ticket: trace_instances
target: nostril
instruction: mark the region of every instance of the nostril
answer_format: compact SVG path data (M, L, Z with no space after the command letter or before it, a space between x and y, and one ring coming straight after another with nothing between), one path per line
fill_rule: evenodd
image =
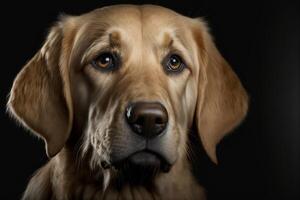
M164 125L165 124L164 120L160 117L159 117L155 119L155 124Z
M155 123L157 125L166 125L168 121L167 120L166 118L160 116L160 117L155 118L154 124Z
M138 117L138 118L135 122L135 124L142 126L143 126L143 125L145 122L145 117L143 116L142 116Z

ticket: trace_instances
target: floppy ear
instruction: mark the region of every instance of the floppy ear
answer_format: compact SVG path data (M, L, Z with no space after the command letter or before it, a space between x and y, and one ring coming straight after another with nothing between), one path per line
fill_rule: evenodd
M72 105L69 84L69 73L67 67L63 65L61 58L63 33L62 28L62 24L59 24L54 27L51 30L44 45L26 65L19 73L15 79L10 94L8 105L8 109L13 116L23 125L34 133L45 140L47 156L51 157L58 153L63 147L69 136L72 123Z
M198 46L199 52L200 67L198 89L198 96L195 117L196 125L205 150L213 162L217 163L216 150L216 146L225 135L238 125L245 116L248 108L248 98L246 92L236 74L234 73L229 65L217 49L206 27L206 24L199 19L197 19L197 28L195 28L193 33L195 37Z

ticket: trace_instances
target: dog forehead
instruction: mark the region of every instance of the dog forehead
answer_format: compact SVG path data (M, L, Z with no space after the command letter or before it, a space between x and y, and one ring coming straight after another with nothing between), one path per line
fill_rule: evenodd
M162 32L166 29L178 26L185 17L169 9L160 6L152 5L113 5L94 10L82 16L89 18L89 21L93 21L95 26L98 22L100 26L105 23L108 27L114 27L119 28L128 33L134 37L143 34L150 35L150 34L154 36L158 33Z
M113 20L119 19L120 20L125 20L128 18L133 18L131 17L138 19L145 18L156 19L160 21L162 21L165 19L181 16L181 15L170 9L163 7L155 5L114 5L112 6L108 6L96 9L88 13L87 13L83 15L98 16L103 16L103 15Z

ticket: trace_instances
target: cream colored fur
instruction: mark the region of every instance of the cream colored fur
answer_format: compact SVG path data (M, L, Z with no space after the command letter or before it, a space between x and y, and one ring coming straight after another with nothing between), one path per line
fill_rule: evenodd
M8 107L13 116L26 127L45 141L47 153L50 158L49 162L32 177L22 199L50 199L54 200L99 199L205 199L205 193L192 174L187 157L189 149L187 141L190 127L195 123L204 148L211 159L217 164L216 146L223 137L239 124L246 114L248 104L247 95L238 78L216 48L205 23L200 19L193 19L183 16L165 8L149 5L139 6L122 5L102 8L80 16L65 16L52 28L44 45L19 73L14 82L8 103ZM176 161L170 172L158 175L154 181L155 191L143 187L126 185L118 191L111 182L116 174L113 169L103 170L100 166L100 160L109 160L115 139L125 137L122 132L125 128L120 116L127 102L133 100L161 101L168 109L170 130L167 134L168 139L164 147ZM100 72L90 66L90 60L108 46L122 55L122 66L117 72L109 73ZM171 49L181 54L187 64L187 68L180 74L168 76L162 69L161 60Z

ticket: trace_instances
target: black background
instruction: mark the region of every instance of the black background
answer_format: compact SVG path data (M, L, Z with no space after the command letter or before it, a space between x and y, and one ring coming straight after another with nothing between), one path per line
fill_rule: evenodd
M197 175L200 181L207 188L209 199L300 199L300 111L299 107L300 99L300 30L300 8L296 2L288 1L281 2L271 1L225 1L209 0L194 2L186 1L143 1L143 3L159 4L175 10L180 13L193 17L204 16L209 23L216 41L217 46L239 76L250 96L251 102L248 116L242 125L231 135L224 139L218 147L219 166L214 166L205 156L197 166L198 170ZM28 61L41 46L47 33L48 28L56 21L59 14L64 13L75 15L83 13L105 5L120 3L142 3L142 1L102 1L41 1L33 2L25 1L13 2L1 5L1 79L1 108L0 167L1 199L19 199L32 173L47 161L43 142L31 136L8 117L5 111L5 104L14 78L23 65Z

